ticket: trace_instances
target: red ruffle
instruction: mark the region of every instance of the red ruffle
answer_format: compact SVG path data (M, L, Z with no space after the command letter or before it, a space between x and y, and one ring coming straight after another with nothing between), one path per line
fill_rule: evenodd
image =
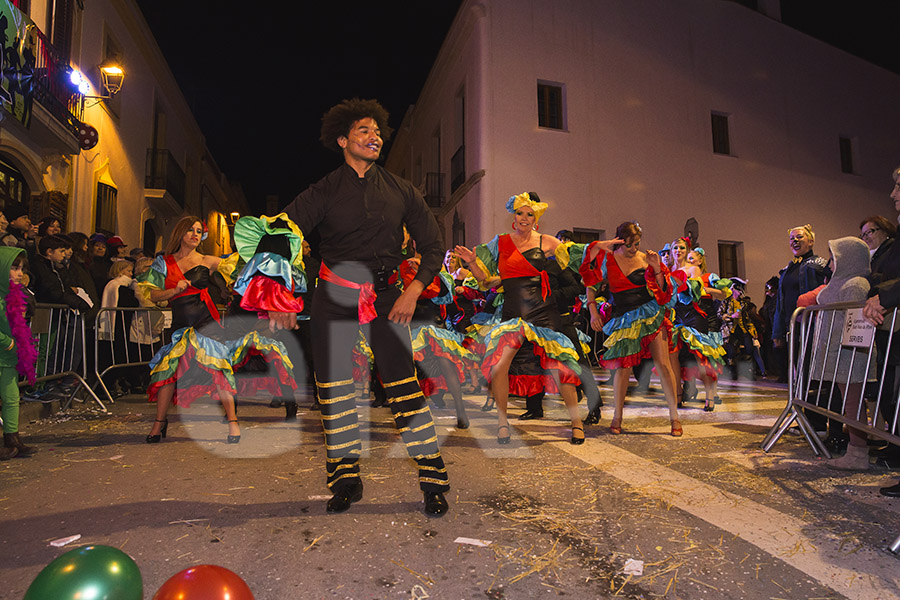
M443 376L439 376L437 377L428 377L419 379L419 384L423 394L427 397L434 395L438 391L448 391L448 387Z
M233 366L234 371L239 375L243 375L243 380L267 380L271 382L273 387L267 389L274 389L276 395L281 395L282 391L278 385L287 386L294 390L298 387L296 381L284 365L282 357L275 352L263 353L253 346L246 354L241 362ZM273 377L267 374L260 374L260 377L250 373L239 373L239 369L247 363L252 356L260 356L270 365L274 368L278 376L277 383Z
M510 374L509 379L510 393L516 395L532 395L542 390L552 394L560 393L551 374L525 376ZM538 358L542 369L546 371L556 370L562 383L577 385L581 382L579 377L567 364L548 356L542 347L538 344L532 344L535 354ZM503 335L498 341L495 349L490 356L486 356L481 367L484 376L488 381L492 380L490 374L493 367L499 360L505 347L520 348L525 338L515 331L512 331ZM539 388L532 382L527 380L540 379L541 383ZM515 390L532 390L533 388L538 390L523 394Z
M250 378L239 377L237 380L237 396L242 397L253 397L257 396L262 392L274 397L278 397L283 395L282 389L280 385L272 379L268 377Z
M694 379L701 379L705 375L714 381L718 381L718 377L722 372L722 367L716 363L711 362L707 357L696 351L689 349L689 351L696 360L696 366L682 366L681 371L681 379L685 381L690 381Z
M202 364L194 360L196 352L192 345L188 347L184 354L180 357L174 374L164 380L151 383L148 389L148 398L150 402L156 402L159 389L171 383L176 383L172 403L187 408L195 400L207 395L216 398L221 390L229 392L233 395L237 392L221 371ZM191 368L200 368L206 371L212 378L211 383L194 385L187 387L177 385L177 381Z
M651 343L664 328L668 337L669 354L674 352L677 347L677 341L673 340L671 333L671 321L665 317L660 328L653 332L645 336L641 339L639 351L630 355L609 360L599 358L602 367L609 369L628 368L635 366L645 359L652 359L652 355L649 349Z
M303 299L295 296L283 285L276 281L264 276L258 275L252 278L244 294L241 299L240 306L246 310L257 311L268 311L292 313L300 313L303 308Z
M584 251L584 258L582 263L579 268L579 273L587 287L599 284L602 280L602 273L596 260L603 255L603 251L593 260L587 260L590 254L590 250L599 242L594 241L590 243Z
M670 271L664 264L660 264L661 271L663 275L664 280L667 284L665 289L660 288L656 280L655 271L652 266L648 266L645 271L645 280L649 289L653 294L656 301L661 307L666 304L671 300L673 291L671 283L669 279Z

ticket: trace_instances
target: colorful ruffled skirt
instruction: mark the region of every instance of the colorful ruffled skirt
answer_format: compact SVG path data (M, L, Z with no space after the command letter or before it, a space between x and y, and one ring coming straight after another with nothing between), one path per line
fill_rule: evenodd
M685 324L676 323L672 328L672 335L676 348L680 354L679 359L682 367L681 378L687 382L695 378L701 378L705 375L715 380L722 372L726 353L723 346L721 334L717 332L705 333Z
M651 300L618 316L612 317L605 325L603 330L607 337L604 342L605 349L600 361L602 366L609 369L626 368L633 367L643 360L652 358L649 346L662 330L666 331L668 337L670 352L675 350L671 334L672 324L667 307L661 306L655 300Z
M174 331L170 343L161 348L149 363L151 381L148 392L150 402L156 401L159 389L168 384L176 383L173 403L185 408L198 398L208 395L218 399L220 392L237 393L234 373L256 356L267 362L273 372L266 375L280 385L295 390L297 386L292 373L293 366L282 343L260 335L253 330L237 340L222 341L200 334L193 326Z
M424 395L429 396L439 390L449 390L437 360L441 358L448 360L454 367L460 384L465 382L467 373L480 362L480 357L464 346L465 339L462 334L431 324L417 327L411 330L411 342L414 359L416 363L421 388Z
M509 394L518 396L527 397L544 391L548 393L560 393L551 371L558 371L560 382L576 385L580 384L578 359L578 355L571 341L564 335L551 329L535 325L519 317L498 323L486 334L484 357L481 366L482 372L489 381L492 368L499 362L505 348L512 347L518 349L517 356L510 368L509 379Z

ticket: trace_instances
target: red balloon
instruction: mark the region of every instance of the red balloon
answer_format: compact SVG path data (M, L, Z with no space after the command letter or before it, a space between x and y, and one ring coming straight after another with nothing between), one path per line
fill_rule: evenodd
M254 600L254 596L245 582L236 573L226 568L214 565L199 565L184 570L169 578L155 594L152 600Z

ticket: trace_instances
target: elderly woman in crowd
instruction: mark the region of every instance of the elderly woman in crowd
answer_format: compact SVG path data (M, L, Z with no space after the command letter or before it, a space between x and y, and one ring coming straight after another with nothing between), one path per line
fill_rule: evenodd
M871 258L870 262L873 273L879 270L878 266L884 258L894 242L897 232L897 226L884 217L880 216L874 216L863 220L860 224L860 238L867 244Z
M890 318L888 310L900 306L900 245L894 243L884 254L883 258L872 263L872 271L869 277L871 288L864 312L866 318L876 325L881 325L885 320L886 315ZM890 331L879 328L876 332L875 342L877 347L878 373L884 372L884 360L888 361L884 379L881 383L882 390L881 412L886 421L892 422L896 406L897 370L900 366L900 338L895 331L892 343L888 346ZM894 185L890 197L894 204L895 210L900 211L900 167L896 167L892 174ZM881 457L889 465L900 462L900 449L890 444ZM891 497L900 497L900 482L896 485L880 489L882 494Z

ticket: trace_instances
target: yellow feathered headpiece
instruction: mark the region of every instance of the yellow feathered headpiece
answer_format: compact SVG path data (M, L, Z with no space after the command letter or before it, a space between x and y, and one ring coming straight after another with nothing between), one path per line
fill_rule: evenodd
M548 204L540 201L539 197L533 193L524 192L518 195L510 197L506 204L506 208L508 212L514 214L520 207L527 206L534 212L535 220L539 220L542 215L548 208Z

